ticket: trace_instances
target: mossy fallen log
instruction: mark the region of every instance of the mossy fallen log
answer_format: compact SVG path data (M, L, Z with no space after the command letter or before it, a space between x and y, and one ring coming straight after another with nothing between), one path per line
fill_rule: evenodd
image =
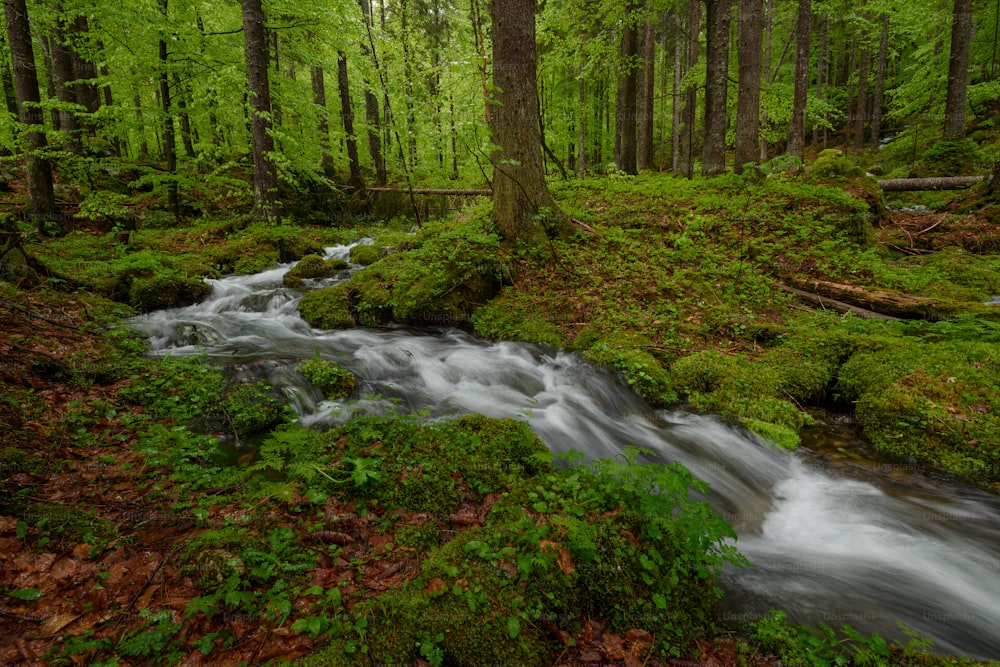
M962 176L960 177L940 177L893 179L879 180L878 184L883 191L891 192L942 190L951 190L964 189L983 181L985 177L981 176Z
M826 298L826 306L835 309L832 300L879 315L900 319L917 319L938 320L956 314L955 306L931 298L883 290L876 290L819 280L791 279L792 284L798 289L816 296ZM857 314L862 314L853 310Z

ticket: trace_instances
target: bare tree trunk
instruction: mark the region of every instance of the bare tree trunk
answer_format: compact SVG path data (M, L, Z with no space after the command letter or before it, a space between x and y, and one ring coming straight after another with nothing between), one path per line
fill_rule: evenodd
M44 119L39 110L40 96L31 39L29 21L25 0L4 0L4 10L15 85L18 101L20 122L28 126L26 136L29 152L27 159L27 185L29 200L29 216L34 221L39 232L43 234L47 233L46 223L56 219L56 215L51 162L37 154L47 146L44 130Z
M586 84L584 76L584 65L581 60L578 77L578 90L579 110L578 114L577 161L576 169L578 178L585 178L586 174L587 159L586 150Z
M675 174L680 173L681 129L681 85L683 73L682 69L683 43L683 26L679 9L675 9L673 14L674 20L674 38L673 71L671 143L671 171Z
M882 114L884 103L885 82L887 67L887 59L889 15L884 13L881 20L882 26L880 40L874 96L871 124L871 149L876 151L880 148Z
M735 174L742 173L745 163L755 163L759 154L759 125L763 22L763 0L739 0L738 47L739 75L737 109L735 160L734 167Z
M764 12L764 40L762 66L762 77L766 76L770 82L770 77L773 41L773 0L766 0ZM766 111L762 111L760 124L761 128L760 139L760 162L766 162L769 157L769 149L767 131L770 121Z
M73 69L76 79L84 82L76 85L76 99L91 114L96 113L101 105L100 95L98 87L94 81L97 77L97 68L95 62L86 53L87 46L85 43L89 38L90 25L86 15L81 14L75 17L70 27L70 33L72 49L70 53L73 60Z
M725 161L727 110L728 57L730 23L729 11L731 0L705 0L707 10L706 21L707 44L706 50L705 143L703 150L702 175L709 176L725 172Z
M182 85L178 75L174 74L173 79L175 90L175 94L173 98L176 102L181 129L181 137L182 143L186 157L190 158L194 158L196 154L194 148L195 137L190 120L190 116L187 110L187 100L188 93Z
M491 110L493 121L493 143L497 148L491 156L494 167L493 192L493 217L499 233L508 241L521 240L536 243L542 243L546 234L559 233L560 228L539 224L539 214L548 209L548 221L558 223L559 214L547 187L540 148L538 100L536 82L535 0L493 0L491 7L494 67L493 80L498 102Z
M274 142L270 133L271 127L270 115L271 109L271 100L268 75L268 51L261 0L242 0L242 19L244 30L245 53L251 112L251 133L253 156L255 212L266 220L279 220L276 203L277 171L273 156Z
M638 107L640 111L637 133L637 169L641 171L652 167L654 122L655 78L655 33L652 22L647 20L644 27L643 51L644 55L643 84L640 90Z
M962 139L965 135L966 103L968 72L969 49L974 29L972 14L972 0L954 0L952 18L951 45L946 100L944 130L943 135L945 140Z
M694 173L695 137L695 126L697 118L697 87L691 85L685 93L685 106L683 116L683 133L684 137L682 158L684 173L688 178L692 178ZM689 0L689 8L687 25L688 41L687 64L687 72L697 65L700 49L699 33L701 20L701 0Z
M319 137L319 144L321 155L321 170L329 176L333 170L333 160L330 151L329 125L325 86L325 73L322 66L313 66L311 70L311 83L313 94L313 102L317 109L317 130Z
M859 155L864 152L865 136L864 128L867 115L867 94L869 53L867 46L867 34L862 34L861 38L865 45L861 50L858 77L859 75L855 121L855 130L853 134L854 142L854 152Z
M455 117L454 99L452 94L449 94L450 130L452 165L452 169L451 180L459 180L457 143L458 138Z
M811 0L799 0L797 23L797 29L792 116L790 121L787 148L788 154L801 160L804 158L804 151L809 70L809 54L811 19Z
M2 83L5 103L8 113L12 119L18 119L19 113L17 96L11 71L10 64L6 57L10 52L7 46L7 41L6 32L0 32L0 58L5 58L0 66L0 83Z
M350 94L347 61L346 56L340 52L338 59L338 83L341 105L341 112L346 138L346 143L349 162L350 178L351 185L359 189L364 187L361 175L359 157L354 129L352 105Z
M76 115L72 108L77 102L75 91L68 83L75 80L72 56L67 45L64 24L61 19L57 19L54 33L51 38L50 45L52 68L50 75L52 84L61 106L58 111L59 117L59 129L67 134L67 140L63 147L66 151L75 154L79 154L81 150L78 124Z
M159 43L159 88L163 114L163 153L170 178L167 195L168 199L168 207L176 222L180 222L180 209L178 187L176 177L177 167L175 129L171 106L171 93L169 83L169 73L168 50L166 40L161 36ZM159 0L159 4L161 15L166 24L168 18L168 0Z
M384 186L387 181L386 163L382 152L381 137L380 116L378 100L367 79L363 82L365 86L365 116L367 128L369 154L374 164L376 175L375 182L377 186ZM372 25L370 0L358 0L362 11L366 32L370 35ZM362 55L372 61L377 71L379 70L379 63L366 38L362 45Z
M616 119L616 140L615 161L617 168L629 174L637 174L637 120L636 116L637 104L638 68L636 62L638 55L638 36L635 24L636 16L639 6L637 0L630 0L626 6L626 18L620 47L621 63L621 72L618 79L618 93Z

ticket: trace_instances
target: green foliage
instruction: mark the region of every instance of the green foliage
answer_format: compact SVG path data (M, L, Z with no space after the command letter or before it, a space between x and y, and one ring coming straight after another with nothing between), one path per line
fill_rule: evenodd
M350 248L350 259L351 263L366 266L373 264L383 256L381 250L374 245L366 244L359 244Z
M147 372L135 378L135 382L119 391L119 399L133 405L143 406L147 416L154 420L170 418L186 420L199 416L217 407L223 386L222 376L218 370L196 358L186 358L176 359L167 357L161 360Z
M939 141L920 153L919 163L915 170L915 175L921 177L942 176L979 175L992 163L990 159L973 140L967 138L957 140Z
M304 279L316 279L325 278L335 271L347 268L347 264L343 260L337 259L326 260L318 254L309 254L304 257L283 276L283 284L287 287L302 287Z
M299 363L296 368L311 383L329 400L348 397L356 390L356 380L353 374L336 362L322 359L317 351L315 356Z
M343 284L307 293L298 303L298 310L303 319L312 326L321 329L344 329L356 326L351 310L350 291Z

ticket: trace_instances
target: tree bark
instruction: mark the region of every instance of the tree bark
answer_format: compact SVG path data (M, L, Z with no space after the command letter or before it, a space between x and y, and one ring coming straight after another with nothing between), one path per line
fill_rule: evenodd
M17 95L15 89L13 77L11 72L10 63L6 57L10 52L7 46L7 39L6 32L0 32L0 58L5 58L0 64L0 83L2 83L5 103L7 111L11 118L17 120L19 115Z
M951 46L947 87L944 129L943 135L945 140L962 139L965 135L966 102L968 71L969 49L973 33L972 0L954 0L952 19Z
M638 76L638 35L635 24L636 17L639 7L637 0L630 0L626 6L626 17L620 45L621 69L618 80L618 92L616 118L616 139L615 162L618 169L629 174L637 174L637 98Z
M697 118L697 86L689 86L685 93L685 105L683 115L683 151L682 158L684 175L688 178L692 178L694 171L695 139L695 126ZM700 45L699 34L701 19L701 0L689 0L687 23L688 44L687 57L687 72L697 65L700 52Z
M178 112L177 114L181 130L180 134L182 143L186 157L193 159L196 155L194 145L196 138L190 119L190 115L187 110L187 103L186 99L189 93L182 85L179 76L175 73L173 77L174 90L175 94L171 97L176 101Z
M176 222L180 221L180 211L178 187L176 176L177 166L175 128L171 107L171 93L169 83L169 68L167 43L162 33L159 42L159 86L163 115L163 153L171 179L168 185L168 207ZM160 11L165 24L168 19L168 0L159 0Z
M29 199L29 214L39 232L45 235L48 231L46 223L56 220L56 213L51 162L38 154L47 144L44 128L44 118L39 108L40 96L31 39L29 20L25 0L4 0L4 11L13 68L14 83L18 100L19 120L28 127L25 137L29 153L27 157L27 187Z
M794 78L794 86L792 116L790 121L787 148L788 154L801 160L804 159L804 151L808 86L810 33L811 19L811 0L799 0Z
M756 163L759 153L760 91L762 56L763 16L763 0L740 0L738 6L738 63L739 71L734 172L738 174L742 173L745 163Z
M859 81L858 82L856 112L854 120L855 125L854 138L854 152L858 155L863 153L865 141L865 124L868 114L868 104L867 95L868 85L869 53L867 45L867 34L862 33L861 39L865 44L861 51L858 72Z
M586 83L584 75L584 65L581 61L578 74L578 98L577 157L577 162L576 169L578 178L585 178L587 162L586 145Z
M75 80L72 56L67 45L63 19L57 19L54 32L50 41L52 68L50 75L60 107L58 111L59 119L59 128L68 137L63 149L72 154L79 154L81 150L79 139L79 131L76 114L73 108L77 102L75 91L68 83Z
M882 25L880 39L871 122L871 137L870 141L872 150L877 151L880 146L882 112L884 104L885 83L887 68L889 14L883 14L881 20Z
M88 46L85 42L89 39L89 22L86 15L81 14L75 17L70 27L71 45L71 55L73 59L73 69L77 80L83 82L76 85L76 99L91 114L96 113L100 107L101 103L98 87L94 81L98 76L96 64L87 52Z
M959 177L937 177L879 180L878 184L884 191L889 192L941 190L954 190L967 188L984 180L984 176L961 176Z
M312 66L311 71L311 83L313 95L313 102L317 109L317 132L319 136L319 146L321 154L321 169L325 174L330 175L333 169L333 160L330 151L329 125L325 86L325 74L323 66Z
M536 84L535 0L493 0L491 7L493 45L493 80L497 102L491 109L494 151L491 156L494 168L493 181L493 217L498 231L508 241L543 242L546 234L561 233L561 229L544 227L545 219L540 226L539 214L549 208L545 217L561 226L560 213L553 202L546 183L540 147L538 98Z
M365 116L367 128L368 148L375 170L376 176L375 180L376 186L384 186L387 181L386 166L382 151L380 113L378 99L366 77L364 81ZM366 33L370 36L372 22L370 0L358 0L362 12ZM362 44L362 55L371 60L377 71L379 70L379 63L366 38Z
M681 85L683 73L683 38L683 25L679 9L675 9L673 14L674 20L673 86L672 91L671 157L671 171L675 174L681 173L681 102L682 96Z
M341 115L345 132L350 174L350 184L357 188L363 188L363 180L361 174L359 157L354 129L352 105L350 94L347 61L346 56L340 52L338 59L338 83L341 106Z
M729 12L731 0L705 0L706 8L706 31L707 35L706 58L705 126L702 171L702 175L709 176L725 172L725 161L727 110L728 50L730 26Z
M245 54L251 113L251 134L253 157L255 213L266 220L275 220L279 218L276 204L277 170L273 157L274 143L271 133L271 100L268 75L268 51L261 0L242 0L242 19L244 31Z
M639 171L652 168L654 121L655 80L655 33L652 21L648 20L644 24L643 55L644 64L642 85L640 92L638 107L639 117L637 128L637 142L636 165Z

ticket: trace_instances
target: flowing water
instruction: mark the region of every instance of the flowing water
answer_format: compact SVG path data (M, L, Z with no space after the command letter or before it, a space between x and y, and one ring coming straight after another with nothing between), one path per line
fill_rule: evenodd
M679 460L712 486L708 501L739 532L739 548L756 566L727 572L723 584L727 592L720 616L728 622L757 619L769 608L785 609L795 621L839 627L845 623L865 632L903 638L896 619L933 641L937 651L1000 659L1000 499L904 464L893 464L859 453L864 443L837 443L848 431L819 434L802 450L790 454L762 444L746 433L713 417L651 409L612 373L587 365L577 356L526 343L488 343L454 330L418 331L403 328L315 331L297 316L296 305L303 291L284 288L280 280L290 264L254 275L212 280L212 297L198 305L155 313L133 320L159 354L202 355L243 379L264 379L287 394L303 424L321 427L342 422L357 408L373 412L429 410L433 417L471 412L524 419L555 452L576 449L592 457L612 457L631 444L649 449L667 461ZM327 402L294 370L295 363L316 353L344 364L358 376L361 400ZM348 257L348 246L327 249L328 256ZM346 280L349 272L310 287Z

